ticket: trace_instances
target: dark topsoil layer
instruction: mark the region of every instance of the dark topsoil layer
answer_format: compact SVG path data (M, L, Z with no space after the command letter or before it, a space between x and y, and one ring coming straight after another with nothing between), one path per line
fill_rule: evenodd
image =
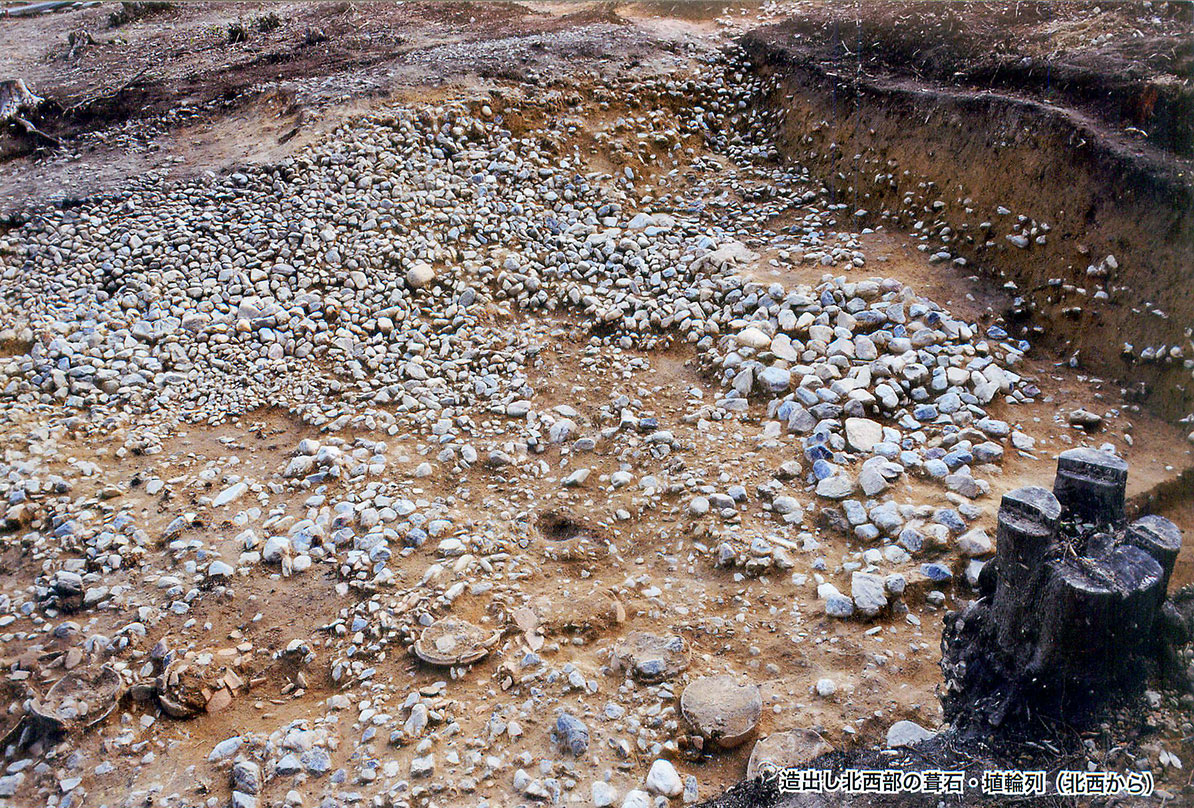
M183 103L198 105L232 98L260 83L296 80L347 73L398 62L443 45L490 41L501 37L560 31L604 19L602 10L580 6L575 14L549 15L516 3L390 2L135 2L111 3L81 11L5 20L4 27L33 45L10 54L9 70L51 101L51 108L43 111L42 128L50 134L66 138L119 121L164 115Z
M768 34L796 41L802 58L827 67L910 79L962 89L1003 91L1079 110L1115 128L1133 128L1133 134L1165 152L1184 157L1194 157L1194 3L1049 2L988 3L884 2L864 4L832 4L806 10L769 30Z

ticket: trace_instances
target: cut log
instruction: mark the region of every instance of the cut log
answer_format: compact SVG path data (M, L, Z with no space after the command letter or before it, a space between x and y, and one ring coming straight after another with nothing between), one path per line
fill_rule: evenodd
M1132 679L1132 661L1150 635L1159 607L1161 568L1147 553L1133 546L1119 546L1100 559L1068 558L1051 563L1047 587L1037 602L1039 631L1033 648L1034 656L1026 670L1037 679L1040 693L1047 698L1093 701L1111 685Z
M1127 542L1145 551L1157 561L1163 572L1161 591L1167 592L1170 578L1182 545L1182 537L1180 529L1171 521L1163 517L1155 515L1148 515L1137 520L1128 526L1125 536Z
M1009 653L1020 653L1036 632L1035 612L1038 605L1029 594L1040 589L1047 571L1046 562L1055 549L1055 536L1062 508L1056 497L1045 488L1033 486L1014 490L1003 497L997 518L996 586L993 600L994 618L998 627L1000 645Z
M41 2L15 7L0 9L0 16L19 17L29 17L51 12L61 9L78 5L74 0L49 0L45 2Z
M1124 499L1128 468L1125 460L1108 452L1085 448L1066 450L1059 457L1053 491L1066 515L1097 524L1117 524L1124 520Z

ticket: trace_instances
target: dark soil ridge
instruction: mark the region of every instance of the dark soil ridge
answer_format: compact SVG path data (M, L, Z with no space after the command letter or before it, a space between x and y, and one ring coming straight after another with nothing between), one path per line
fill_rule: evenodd
M1023 305L1004 313L1022 335L1104 377L1117 380L1165 418L1182 418L1194 406L1189 369L1182 365L1192 350L1187 330L1194 321L1194 296L1189 289L1191 262L1194 258L1194 179L1190 162L1111 130L1086 112L1033 98L964 89L892 75L880 75L818 60L815 47L785 23L749 31L740 42L755 72L770 81L765 99L782 151L805 164L824 180L833 200L867 211L866 221L906 230L922 219L930 252L941 249L940 233L947 225L954 234L944 248L969 262L965 270L1015 282ZM1045 243L1018 248L1007 240L1019 215L1049 227ZM1086 274L1109 254L1118 263L1105 280ZM1145 348L1164 349L1163 361L1141 356ZM1106 289L1107 301L1093 298L1097 289ZM1180 347L1182 357L1168 356L1174 346ZM997 215L999 205L1012 213Z
M345 3L331 2L253 4L242 2L172 4L135 17L118 30L102 26L108 12L103 9L87 10L68 19L80 30L92 33L97 40L72 57L60 52L46 62L57 70L47 76L36 71L25 77L49 100L32 116L41 130L63 141L133 121L157 121L182 106L197 114L219 105L243 106L283 83L317 77L350 76L375 69L401 67L448 48L483 47L501 37L532 42L588 26L625 22L604 7L580 7L570 14L552 15L514 2L460 3L435 0L398 5L382 2ZM29 155L43 143L21 131L0 127L0 164ZM244 41L232 42L223 27L201 26L195 22L214 10L248 28ZM66 20L34 16L13 21L13 34L68 26ZM127 61L116 75L95 75L96 64L119 54ZM277 27L263 32L256 24L268 10L278 18ZM167 23L174 30L157 36L145 32Z
M780 25L787 36L803 38L802 50L808 58L827 66L837 65L963 89L992 90L1025 95L1080 110L1110 127L1134 127L1134 134L1163 151L1188 158L1194 154L1194 5L1186 3L1071 2L977 2L944 4L914 0L895 0L858 12L841 4L805 9Z

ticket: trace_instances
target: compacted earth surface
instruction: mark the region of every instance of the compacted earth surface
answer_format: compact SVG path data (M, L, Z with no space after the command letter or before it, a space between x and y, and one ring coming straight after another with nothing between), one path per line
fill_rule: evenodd
M794 18L825 26L820 4L345 4L85 4L0 18L7 46L0 65L41 98L35 135L9 123L0 170L0 640L5 698L0 803L21 806L676 805L713 799L745 777L755 743L787 744L789 760L927 743L943 728L939 698L942 616L977 596L978 573L993 553L999 497L1022 485L1051 485L1058 452L1100 446L1129 460L1129 503L1194 530L1189 430L1133 395L1133 387L1046 346L1049 320L1009 321L1017 286L948 253L931 187L910 183L900 215L865 216L770 124L776 79L760 76L738 43L745 31ZM1141 700L1105 722L1067 732L1085 768L1151 771L1157 790L1138 804L1189 804L1194 700L1187 682L1151 679ZM1062 21L1071 47L1102 48L1133 37L1119 10L1087 6ZM1139 13L1155 38L1181 24L1156 3ZM1091 267L1146 266L1148 255L1096 255ZM1194 583L1189 537L1169 589ZM1187 151L1180 127L1171 136L1175 161Z

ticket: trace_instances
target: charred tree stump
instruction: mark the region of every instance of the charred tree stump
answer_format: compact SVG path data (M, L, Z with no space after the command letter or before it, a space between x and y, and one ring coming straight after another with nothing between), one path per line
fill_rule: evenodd
M1127 463L1116 455L1092 449L1080 448L1063 452L1059 457L1053 492L1066 513L1084 521L1099 524L1117 524L1123 521L1127 471Z
M1050 563L1047 587L1040 595L1038 617L1040 628L1027 671L1037 675L1042 695L1052 691L1087 700L1096 700L1099 688L1128 682L1141 667L1131 664L1145 647L1160 605L1159 591L1161 572L1159 565L1143 551L1131 546L1118 546L1099 559L1065 558Z
M998 569L993 605L1000 646L1010 654L1030 648L1036 631L1035 612L1039 604L1019 594L1040 590L1044 586L1049 554L1055 549L1054 539L1062 509L1055 496L1044 488L1027 487L1014 490L1003 497L997 519L997 557L993 571ZM1019 660L1023 666L1028 660Z
M1112 694L1138 688L1157 650L1153 637L1181 540L1180 530L1166 519L1151 515L1124 526L1124 505L1127 465L1120 457L1096 450L1076 449L1061 453L1053 491L1038 487L1021 488L1004 495L998 515L997 555L980 576L981 598L961 612L946 616L942 665L946 680L942 698L948 720L957 725L976 721L996 727L1016 718L1046 715L1076 722Z
M1181 532L1173 522L1162 517L1151 515L1138 519L1128 526L1125 537L1127 542L1143 550L1156 560L1162 569L1163 575L1161 588L1162 592L1167 592L1170 578L1182 543Z

